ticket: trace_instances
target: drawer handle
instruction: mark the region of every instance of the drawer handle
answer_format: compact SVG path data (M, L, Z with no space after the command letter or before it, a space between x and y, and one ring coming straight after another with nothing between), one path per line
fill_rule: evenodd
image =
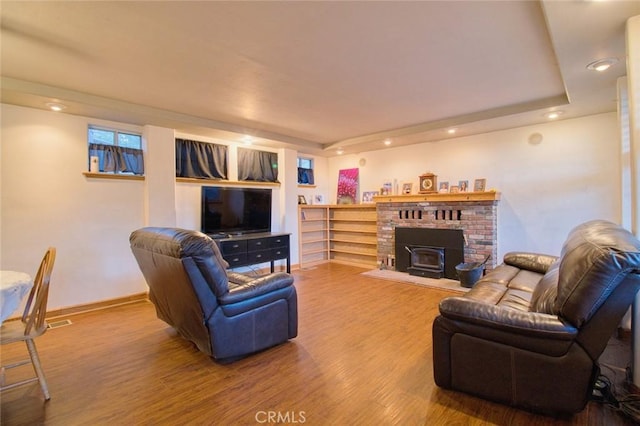
M239 260L239 258L236 258L232 259L232 262L238 262Z
M239 246L238 244L235 244L231 247L236 248L240 247Z
M262 245L262 242L257 242L256 245Z
M261 258L262 256L263 255L259 254L255 257L257 258Z

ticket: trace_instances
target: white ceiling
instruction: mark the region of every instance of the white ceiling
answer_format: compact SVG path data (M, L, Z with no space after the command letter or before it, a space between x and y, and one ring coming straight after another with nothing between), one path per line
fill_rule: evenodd
M349 153L385 148L382 142L389 137L394 146L451 138L446 129L457 127L456 137L543 122L546 110L563 110L563 119L616 110L616 78L626 74L624 35L626 18L640 14L640 1L579 1L271 2L50 2L1 1L1 102L40 108L54 99L68 106L64 112L129 123L168 126L180 132L239 141L245 133L253 136L257 144L292 147L308 154L335 155L338 147ZM605 57L617 57L621 61L604 74L586 70L587 63Z

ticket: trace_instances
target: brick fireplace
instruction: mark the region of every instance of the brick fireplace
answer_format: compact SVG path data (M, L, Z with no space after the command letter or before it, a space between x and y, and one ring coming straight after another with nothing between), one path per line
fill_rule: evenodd
M471 193L380 196L375 197L377 216L377 248L378 260L393 268L395 264L395 228L400 227L461 230L464 238L464 262L481 262L488 256L492 256L485 267L491 270L497 263L497 208L500 194L496 192L471 192Z

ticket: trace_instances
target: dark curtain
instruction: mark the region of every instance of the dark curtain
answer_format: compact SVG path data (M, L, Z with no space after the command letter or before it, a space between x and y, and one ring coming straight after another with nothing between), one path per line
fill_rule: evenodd
M314 183L314 174L313 169L298 167L298 183L301 184L308 184L313 185Z
M227 146L190 140L176 139L176 177L184 177L214 179L227 179Z
M249 180L250 181L277 182L278 172L278 166L277 153L267 152L262 151L238 148L238 180L243 181Z
M138 175L144 175L144 169L143 152L141 149L131 148L109 145L89 143L89 156L98 156L99 172L128 173L132 173Z

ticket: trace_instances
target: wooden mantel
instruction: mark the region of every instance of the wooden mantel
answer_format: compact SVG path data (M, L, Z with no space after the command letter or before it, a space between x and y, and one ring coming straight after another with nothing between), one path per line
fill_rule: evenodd
M444 202L487 201L496 201L500 199L500 193L496 191L488 191L486 192L470 192L448 193L416 194L392 195L382 195L374 196L374 202L379 203L400 203L423 202Z

